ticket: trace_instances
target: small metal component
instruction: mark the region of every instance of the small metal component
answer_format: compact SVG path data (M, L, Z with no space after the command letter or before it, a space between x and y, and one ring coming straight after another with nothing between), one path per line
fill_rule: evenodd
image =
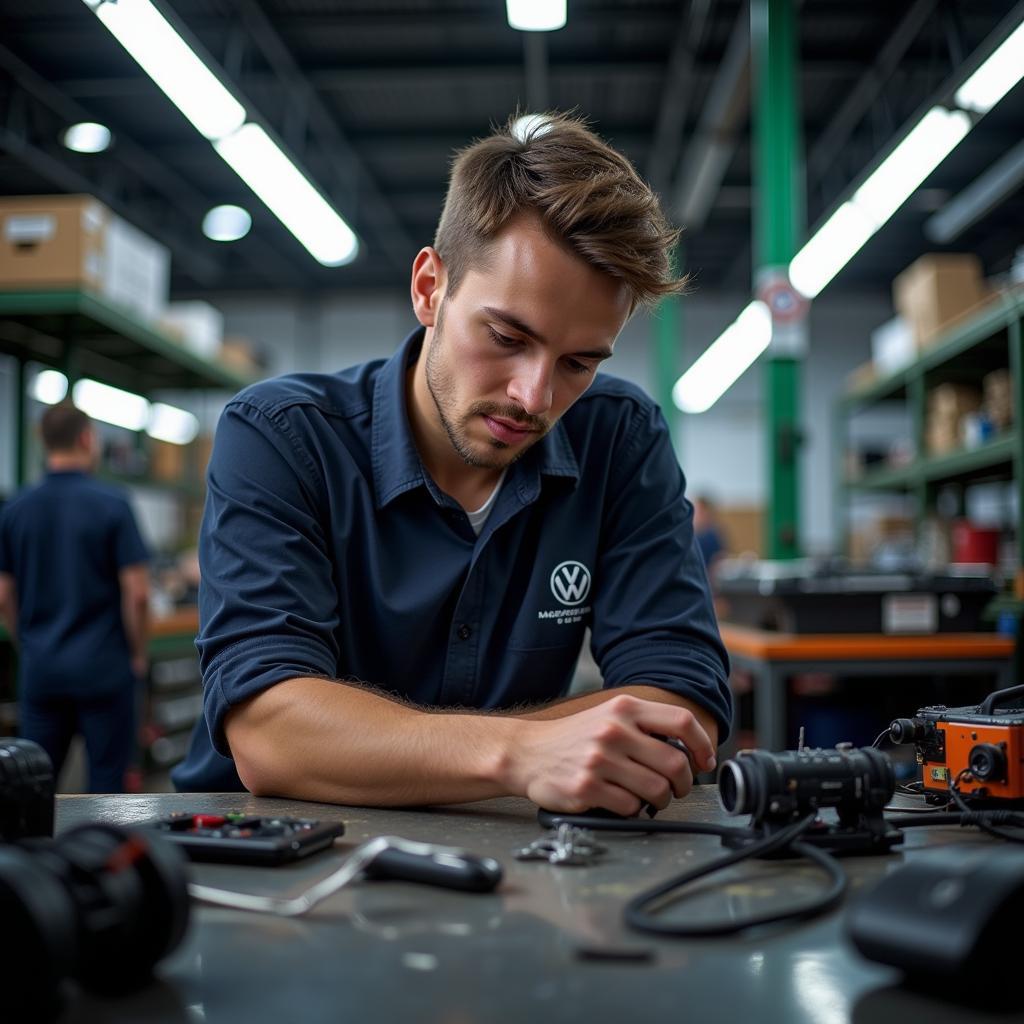
M797 751L803 751L805 744L805 729L802 725L799 729Z
M543 836L535 840L515 853L516 860L545 860L554 865L585 866L591 864L607 851L606 847L596 841L591 831L566 823L561 823Z

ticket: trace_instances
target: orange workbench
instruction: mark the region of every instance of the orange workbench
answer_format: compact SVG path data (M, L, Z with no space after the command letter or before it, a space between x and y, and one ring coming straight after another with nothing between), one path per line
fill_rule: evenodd
M719 629L733 665L751 672L754 678L754 723L758 747L773 750L785 749L788 681L793 674L814 670L834 674L912 676L992 673L995 688L1012 685L1013 638L993 633L941 633L926 635L838 634L785 634L721 622Z

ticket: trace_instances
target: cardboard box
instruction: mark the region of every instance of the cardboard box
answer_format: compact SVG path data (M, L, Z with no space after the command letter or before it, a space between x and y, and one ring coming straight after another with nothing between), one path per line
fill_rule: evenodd
M954 320L981 302L986 295L980 260L973 254L943 254L924 255L896 277L893 283L893 297L895 309L909 324L918 347L929 344Z
M155 322L168 302L170 259L168 250L111 212L106 206L87 195L0 198L0 290L77 289L92 291L147 322Z
M187 477L187 450L185 446L170 443L152 439L149 446L150 458L149 475L152 479L175 483L184 482Z
M982 380L983 397L982 409L997 431L1007 430L1012 424L1014 419L1012 381L1009 369L1001 369L990 372Z
M169 304L160 317L160 327L167 333L178 339L185 348L199 356L209 359L215 359L223 341L224 317L222 312L207 302L198 301L176 302Z
M982 397L980 390L972 385L953 383L943 383L930 389L927 396L929 413L937 417L947 417L956 421L965 414L978 411L981 407Z
M218 358L223 364L236 372L249 376L257 376L261 368L254 355L251 345L247 339L235 336L229 336L224 339L218 352Z

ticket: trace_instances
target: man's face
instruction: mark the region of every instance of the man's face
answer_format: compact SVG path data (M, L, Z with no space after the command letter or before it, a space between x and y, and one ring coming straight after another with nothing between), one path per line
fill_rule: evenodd
M611 355L614 342L629 314L629 294L624 285L593 268L547 237L534 219L515 221L497 237L486 265L467 271L454 295L445 296L435 324L426 341L425 376L438 415L452 445L467 465L498 470L512 463L541 438L588 388L601 361Z

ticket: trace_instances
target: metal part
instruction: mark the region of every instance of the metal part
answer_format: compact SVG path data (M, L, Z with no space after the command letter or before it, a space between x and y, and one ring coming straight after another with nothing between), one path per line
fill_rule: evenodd
M590 865L607 852L607 847L597 842L590 830L582 828L567 823L563 823L515 853L516 860L545 860L554 865L583 866Z

